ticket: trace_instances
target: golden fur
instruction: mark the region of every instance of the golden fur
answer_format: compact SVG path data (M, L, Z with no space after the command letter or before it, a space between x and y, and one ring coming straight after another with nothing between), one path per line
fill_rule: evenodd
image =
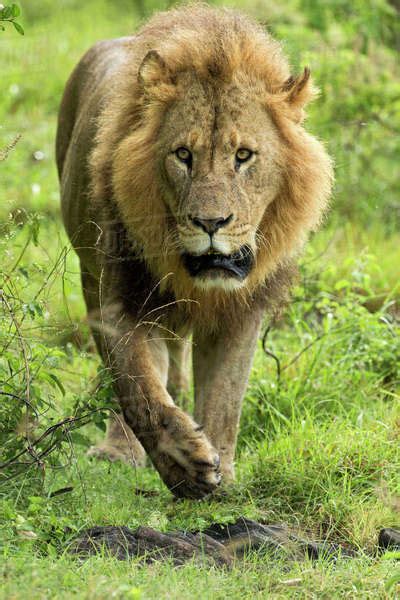
M60 111L57 139L57 158L61 184L64 223L81 261L83 290L97 347L115 379L115 390L124 416L110 426L108 441L93 453L117 458L123 455L141 464L144 447L165 482L177 496L200 497L212 491L220 482L219 469L226 482L233 478L233 465L240 410L265 309L279 310L289 284L292 267L310 232L318 227L327 207L332 181L332 164L321 143L303 129L304 107L315 94L308 69L294 78L280 46L252 20L234 11L195 5L157 14L134 37L98 43L84 56L68 81ZM255 262L246 277L196 280L184 266L184 251L197 257L217 249L220 256L233 256L247 247ZM195 390L195 422L172 402L188 387L183 368L187 354L179 340L193 333L193 363ZM211 237L194 226L199 217L208 221L222 217L225 225ZM175 153L178 146L190 146L195 157L190 177ZM244 165L235 164L237 148L252 147L251 160Z

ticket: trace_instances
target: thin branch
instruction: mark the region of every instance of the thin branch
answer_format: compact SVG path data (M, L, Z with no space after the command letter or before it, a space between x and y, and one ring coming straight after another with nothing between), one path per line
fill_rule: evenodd
M281 377L281 364L279 359L278 356L271 351L267 349L266 344L268 335L273 325L269 325L266 329L263 336L262 341L262 346L265 354L270 357L275 361L276 367L277 377L277 381L278 385L279 385Z
M38 419L38 414L34 406L28 400L17 395L13 393L9 392L1 391L0 389L0 395L7 396L14 399L18 400L25 404L34 414L36 419L37 417Z

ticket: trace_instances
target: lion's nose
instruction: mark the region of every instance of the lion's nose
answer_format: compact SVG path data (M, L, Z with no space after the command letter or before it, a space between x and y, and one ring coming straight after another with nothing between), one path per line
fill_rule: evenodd
M221 228L227 226L232 220L234 214L230 214L227 218L221 217L213 219L206 219L195 217L190 216L192 223L196 226L200 228L207 233L211 235L217 232Z

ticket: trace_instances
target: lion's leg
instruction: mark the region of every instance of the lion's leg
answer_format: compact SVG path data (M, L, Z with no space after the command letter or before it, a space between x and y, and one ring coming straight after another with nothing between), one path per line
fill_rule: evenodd
M195 410L194 414L196 421L203 425L206 434L221 456L221 471L224 481L228 482L234 478L234 459L242 402L245 392L262 320L262 311L258 309L249 314L243 316L240 323L227 325L226 329L219 334L207 335L195 332L193 343L193 355L195 394Z
M160 375L157 358L153 348L167 347L160 338L156 346L157 334L161 339L165 334L154 327L149 331L146 326L131 323L125 333L114 339L110 348L111 363L115 379L115 384L120 404L126 420L144 447L164 481L175 495L196 498L211 492L219 483L219 457L205 435L193 420L173 403L171 396L167 393L166 382ZM122 325L122 318L111 320Z
M137 467L145 465L145 461L146 455L143 447L127 423L122 413L112 416L108 419L106 438L97 445L89 449L88 455L113 461L120 460ZM166 386L167 382L169 361L168 352L165 344L157 339L156 335L149 334L147 340L158 374L164 386Z
M166 365L167 350L164 331L157 329L156 325L142 324L127 313L125 307L119 302L108 301L99 309L97 315L91 315L91 326L96 332L97 341L106 366L111 369L115 390L126 422L132 430L148 454L166 484L176 496L199 498L212 491L220 482L218 455L202 431L190 417L175 405L167 390L167 369L160 365Z
M169 363L168 380L168 391L178 406L188 412L189 404L190 382L190 370L191 344L188 339L168 340Z
M146 454L144 449L126 422L122 413L111 416L108 420L107 425L107 429L105 438L97 444L89 448L87 454L88 456L113 462L119 460L136 467L144 466L146 461ZM102 356L104 350L100 333L97 323L100 315L99 308L99 287L97 281L92 278L90 274L86 272L82 265L82 287L88 312L88 321L94 325L91 327L98 351Z
M112 416L108 419L106 436L104 440L93 446L87 451L87 456L108 460L112 462L121 461L136 467L145 466L146 458L145 452L142 446L126 422L122 414L120 413Z

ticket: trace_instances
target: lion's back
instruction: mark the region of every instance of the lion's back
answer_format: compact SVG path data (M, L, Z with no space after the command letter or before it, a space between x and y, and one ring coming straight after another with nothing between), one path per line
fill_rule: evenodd
M59 110L56 143L56 158L61 190L61 204L64 223L69 236L76 248L84 248L78 252L84 262L93 263L93 253L85 250L94 246L98 232L96 228L84 225L92 220L93 208L90 204L90 178L89 159L94 146L97 133L97 121L108 95L112 91L114 74L118 72L120 66L126 59L127 50L132 44L134 38L120 38L98 42L89 49L76 66L66 85Z
M118 38L98 42L87 51L75 67L66 84L60 106L58 117L58 123L56 141L56 159L60 180L62 176L64 163L71 141L75 127L79 127L78 118L87 125L96 118L101 110L102 105L109 89L109 81L113 73L125 59L127 46L131 44L133 38Z

